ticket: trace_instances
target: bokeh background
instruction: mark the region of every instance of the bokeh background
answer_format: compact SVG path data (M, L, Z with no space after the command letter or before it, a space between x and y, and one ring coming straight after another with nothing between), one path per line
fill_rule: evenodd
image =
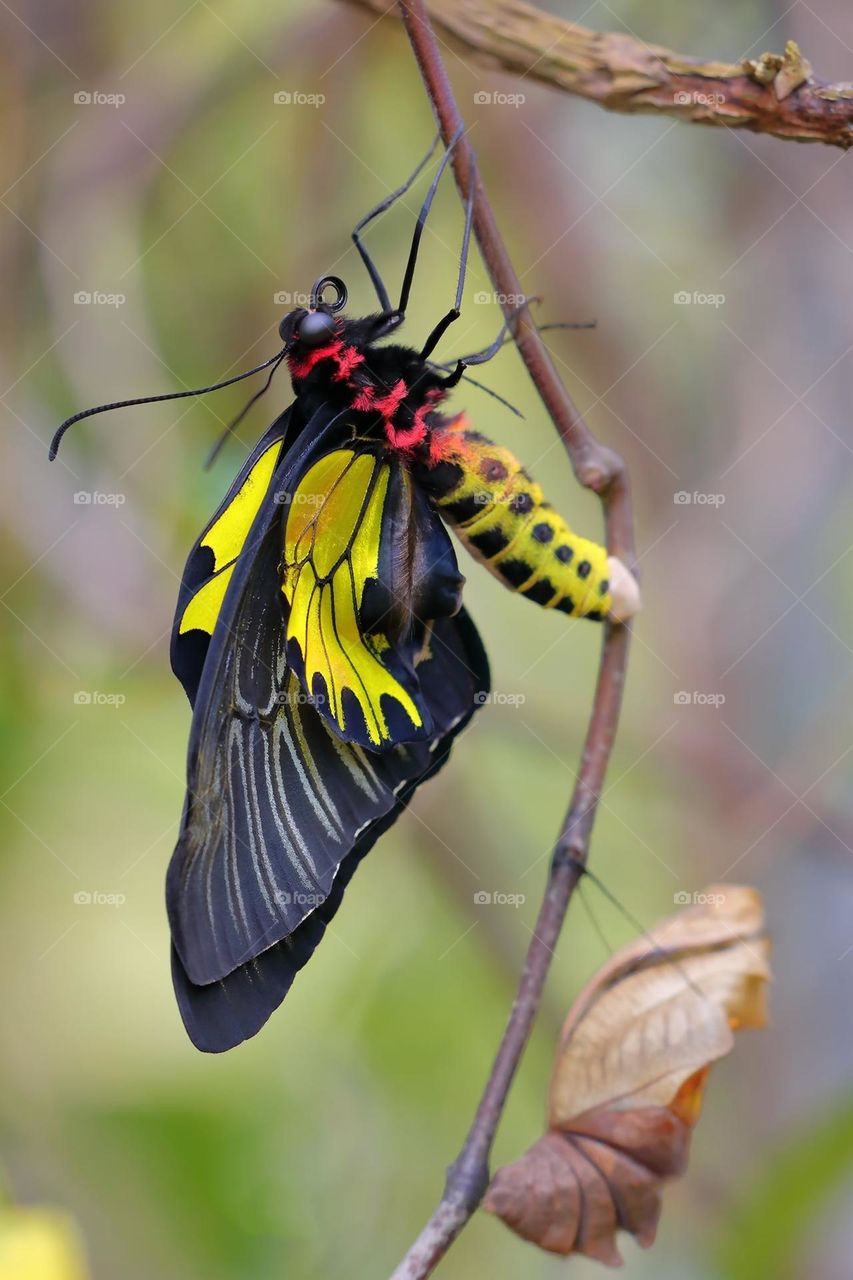
M282 301L331 269L348 279L354 311L373 306L348 234L359 215L406 175L431 138L431 117L400 30L348 5L219 0L125 6L12 1L0 11L0 233L3 419L0 746L2 1053L0 1140L4 1181L17 1202L57 1205L75 1215L97 1280L254 1280L386 1276L431 1209L469 1121L514 993L555 835L570 791L596 670L600 631L529 607L471 563L467 599L489 645L500 700L486 706L439 777L359 870L331 934L262 1035L224 1057L202 1057L187 1042L171 994L162 881L180 816L189 710L167 667L167 638L184 554L254 439L290 394L284 373L210 474L200 464L243 392L123 412L81 424L51 467L46 442L65 414L104 400L202 385L271 355ZM554 357L597 434L625 455L632 475L644 590L620 736L594 838L592 866L633 915L648 924L715 879L756 883L765 895L776 948L771 1029L745 1035L713 1075L687 1178L669 1189L657 1246L650 1255L625 1242L626 1275L684 1280L848 1277L853 1253L853 875L850 788L853 209L849 159L839 151L643 117L621 117L448 54L448 65L526 290L545 295L541 319L597 320L595 331L552 335ZM797 39L825 79L853 79L853 13L839 0L707 5L616 1L551 7L596 28L625 30L698 56L734 59ZM608 953L579 898L571 909L539 1022L498 1137L497 1160L513 1159L541 1130L554 1038L573 993ZM577 486L513 351L507 349L481 376L526 413L523 423L473 387L457 394L486 432L514 447L581 531L599 536L600 510ZM442 1277L549 1280L566 1264L537 1253L481 1214L440 1267ZM451 301L462 218L449 184L430 223L407 330L423 336ZM475 254L464 315L443 344L448 358L488 342L501 320ZM390 281L401 278L416 197L372 227L369 241ZM591 886L585 897L611 947L635 931ZM480 892L525 895L521 906L476 904ZM496 92L523 95L516 105L475 100ZM581 1280L599 1269L573 1260Z

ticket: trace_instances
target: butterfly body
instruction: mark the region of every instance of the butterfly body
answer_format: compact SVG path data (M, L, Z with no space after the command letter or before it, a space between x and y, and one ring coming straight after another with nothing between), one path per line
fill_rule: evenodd
M471 428L466 416L446 417L439 408L448 397L447 380L414 349L398 344L378 345L373 336L388 322L380 315L355 320L337 319L328 341L318 348L301 348L298 320L282 329L297 336L287 358L295 392L309 405L334 402L348 413L354 436L378 441L407 464L468 550L507 586L546 608L599 621L610 607L608 567L603 547L575 535L512 453Z
M53 458L68 427L94 413L208 392L268 369L267 380L231 426L237 424L286 361L295 398L261 437L190 552L182 578L171 637L171 664L192 705L185 804L166 886L175 992L186 1029L197 1048L219 1053L258 1033L323 938L357 866L421 785L444 765L454 740L488 698L490 676L485 650L461 600L464 581L446 525L503 584L547 608L594 618L613 616L606 550L575 536L513 455L472 429L466 417L446 413L446 401L467 367L461 359L450 374L428 357L459 311L473 213L469 197L456 304L433 329L420 351L395 340L406 309L421 232L448 150L422 207L396 309L357 232L408 188L403 187L362 221L352 236L376 288L381 311L362 318L345 317L346 287L337 277L322 277L311 290L310 305L289 311L278 326L283 348L256 368L208 387L102 405L74 414L58 427L49 450ZM467 363L481 363L502 345L499 341Z
M334 328L320 347L305 347L299 340L298 320L288 351L287 361L295 393L300 397L307 410L325 403L348 409L354 432L384 441L388 448L408 455L429 438L428 414L447 398L446 377L427 361L413 348L399 344L378 345L375 337L389 331L389 318L379 315L352 320L336 317ZM285 334L291 326L282 324Z

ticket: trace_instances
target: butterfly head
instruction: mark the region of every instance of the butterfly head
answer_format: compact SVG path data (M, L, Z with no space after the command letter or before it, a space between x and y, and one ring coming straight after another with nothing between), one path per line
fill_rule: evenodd
M341 322L336 316L345 307L347 300L347 290L342 280L333 276L325 276L316 282L311 291L308 307L297 308L285 315L279 324L279 334L288 355L304 355L328 346L339 336ZM331 298L327 295L333 291L335 295Z

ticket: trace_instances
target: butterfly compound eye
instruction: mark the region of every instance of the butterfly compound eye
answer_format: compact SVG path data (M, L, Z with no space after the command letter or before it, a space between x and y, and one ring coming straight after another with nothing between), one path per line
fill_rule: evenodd
M335 320L333 316L324 311L316 311L307 315L301 320L298 330L298 339L301 344L308 347L319 347L333 336L335 331Z

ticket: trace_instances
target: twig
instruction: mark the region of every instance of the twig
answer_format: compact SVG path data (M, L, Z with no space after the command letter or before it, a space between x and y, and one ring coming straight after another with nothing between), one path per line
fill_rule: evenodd
M539 10L519 0L428 0L429 14L442 33L486 65L494 65L591 100L613 111L662 113L695 123L746 129L796 141L816 141L846 149L853 145L853 83L830 84L817 79L794 41L788 41L783 54L765 53L758 58L726 63L687 57L621 32L599 33ZM387 0L357 0L361 4L379 13L394 13Z
M507 1095L538 1012L542 992L568 906L586 860L596 809L616 733L627 659L629 628L607 624L593 705L574 793L553 855L546 888L515 1001L477 1112L460 1154L451 1167L440 1204L391 1280L418 1280L429 1275L478 1206L488 1184L490 1151ZM629 485L621 457L594 439L553 367L547 349L525 310L512 322L519 351L564 444L579 482L599 494L604 510L609 551L634 567L633 529ZM422 0L398 0L403 19L445 143L462 122ZM474 231L492 281L509 317L513 312L512 300L524 292L510 261L482 182L475 176ZM453 168L462 199L467 198L472 162L471 148L464 138L454 151Z

